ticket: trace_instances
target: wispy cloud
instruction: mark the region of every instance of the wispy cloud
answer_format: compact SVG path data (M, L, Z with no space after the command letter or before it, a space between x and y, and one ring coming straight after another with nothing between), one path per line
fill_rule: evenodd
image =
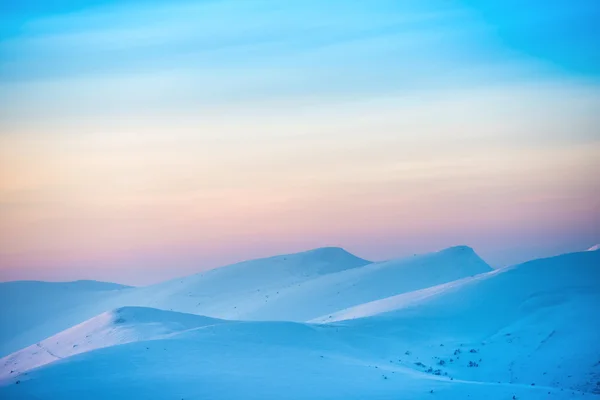
M47 264L91 265L126 254L133 260L151 253L162 260L175 254L226 262L252 254L303 245L338 244L353 246L373 258L397 255L400 241L416 252L464 241L493 253L523 240L524 230L547 237L549 249L569 231L574 238L589 237L600 217L596 201L600 186L588 177L598 166L600 92L597 80L599 63L590 46L599 32L588 23L598 7L583 0L520 4L477 1L258 1L218 0L214 1L93 1L72 9L62 4L9 9L0 25L0 253L9 268ZM245 249L243 253L221 255L225 244ZM587 55L588 65L581 69L582 55Z

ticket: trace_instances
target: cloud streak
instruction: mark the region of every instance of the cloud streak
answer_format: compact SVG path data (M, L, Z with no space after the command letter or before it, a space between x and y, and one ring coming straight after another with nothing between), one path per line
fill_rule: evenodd
M89 267L86 277L119 272L115 265L133 268L155 260L197 269L255 256L325 245L341 245L373 260L468 242L500 264L570 248L579 242L597 242L600 186L591 176L598 166L600 93L595 72L597 60L591 57L585 70L573 67L589 46L578 33L565 35L562 40L571 42L574 53L548 51L546 39L524 36L522 32L551 32L578 18L585 27L594 5L582 2L570 7L561 0L543 16L536 12L537 2L510 19L507 9L480 2L390 2L243 1L226 0L201 2L96 2L73 9L10 9L0 43L0 272L7 280L46 267L62 278L75 275L80 265Z

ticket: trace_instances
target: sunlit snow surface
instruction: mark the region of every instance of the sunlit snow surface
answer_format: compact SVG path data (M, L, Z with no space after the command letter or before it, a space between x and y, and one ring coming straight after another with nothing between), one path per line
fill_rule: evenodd
M468 247L458 247L431 254L372 264L335 247L253 261L143 288L59 289L51 285L28 294L39 299L22 304L12 299L23 292L0 289L2 298L10 301L2 312L3 325L14 318L16 327L2 328L2 343L22 343L0 360L0 399L434 399L551 399L600 398L600 252L581 252L540 260L494 271ZM55 308L48 308L53 296L60 300ZM21 314L27 323L17 322Z

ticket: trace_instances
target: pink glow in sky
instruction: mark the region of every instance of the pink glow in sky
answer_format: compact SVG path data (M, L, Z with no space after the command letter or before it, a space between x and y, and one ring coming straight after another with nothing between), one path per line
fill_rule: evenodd
M498 31L467 10L438 9L434 14L417 8L399 13L352 9L340 2L325 22L304 9L306 2L268 18L248 3L238 15L224 1L193 7L187 3L149 6L143 15L153 25L134 18L131 5L118 4L61 15L37 16L0 46L0 186L0 279L72 280L85 278L144 284L250 258L326 246L341 246L363 258L379 260L464 244L474 247L492 265L502 265L569 251L582 250L600 241L600 90L595 80L564 72L555 61L511 49L496 36ZM231 24L217 24L208 16L224 11ZM259 13L261 24L251 24L247 14ZM404 27L401 32L385 33L388 26ZM267 33L281 38L274 42L263 38ZM186 48L191 39L202 50Z

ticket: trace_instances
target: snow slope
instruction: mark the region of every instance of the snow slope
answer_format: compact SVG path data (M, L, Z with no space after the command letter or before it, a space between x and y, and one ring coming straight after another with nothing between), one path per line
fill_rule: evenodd
M4 399L68 399L72 398L101 399L259 399L456 399L460 398L487 399L546 399L550 393L553 399L583 398L584 393L563 390L559 388L491 382L466 381L425 373L415 368L409 368L372 353L369 348L379 345L369 337L362 337L356 329L346 329L287 322L233 322L195 329L151 342L136 342L102 349L74 356L5 381L0 388L0 397ZM588 393L585 398L599 398Z
M18 375L34 368L81 353L87 352L97 349L131 342L144 341L161 338L174 333L197 327L220 323L224 321L196 315L171 312L148 308L132 307L125 307L104 313L40 342L0 359L0 379Z
M323 316L307 322L314 323L330 323L373 316L389 312L394 311L414 305L424 301L428 298L442 293L452 288L477 280L485 279L502 271L503 270L495 270L493 271L452 281L447 283L388 297L382 299L364 303Z
M596 244L598 245L595 245L589 248L588 251L596 251L600 250L600 244Z
M362 260L339 248L324 248L302 253L250 261L167 282L138 289L124 293L120 300L121 305L136 305L197 314L226 319L247 320L284 320L301 322L355 305L393 295L427 287L492 270L471 248L460 246L433 253L373 264Z
M202 273L138 289L125 295L121 301L125 304L132 304L230 319L245 319L247 315L263 307L266 302L277 301L280 293L304 282L346 271L356 270L370 263L351 254L340 248L321 248L305 252L249 261L215 269Z
M122 343L105 339L111 335L99 334L100 342L111 346L71 356L7 379L0 383L0 399L106 398L125 399L205 398L216 399L432 399L484 398L489 399L548 399L598 398L600 375L600 345L597 340L600 323L596 308L600 301L600 252L584 252L535 261L500 270L464 277L465 273L479 273L482 265L461 263L463 279L361 306L365 317L320 325L291 322L232 321L227 323L210 323L161 336L136 334L138 339L153 341ZM438 254L425 256L418 264L403 261L404 279L443 275ZM381 265L376 264L352 269L352 271L374 269L363 277L372 284L385 285L389 272L378 276ZM449 249L452 261L467 249ZM115 323L99 324L91 332L105 332L102 327L113 327ZM350 274L346 271L316 276L315 281L339 274ZM430 264L432 271L417 273ZM147 310L153 316L161 311ZM406 285L403 279L398 279L400 285ZM447 271L457 267L454 262Z
M523 383L600 392L600 343L597 339L600 328L600 252L582 252L534 261L434 288L404 297L400 296L350 309L332 316L331 320L374 315L370 317L336 323L359 329L366 335L378 337L382 346L393 352L402 353L405 340L413 343L411 354L402 356L403 362L410 364L421 362L425 368L441 369L456 378L470 380L498 380L511 383ZM469 360L479 365L469 367ZM444 359L444 368L438 363ZM326 315L321 321L329 320Z
M258 305L265 300L261 292L274 291L305 280L346 269L356 268L371 263L338 248L322 248L295 254L284 255L244 262L142 288L131 288L118 285L89 281L81 281L69 283L15 282L0 284L0 300L10 306L0 308L0 356L6 355L49 337L106 311L125 306L137 306L215 316L229 316L235 309L235 304Z
M432 253L372 264L363 267L324 276L297 284L275 294L275 300L265 301L254 310L244 307L231 317L255 320L284 320L307 321L329 313L367 302L436 285L487 272L493 269L470 248L465 246L459 246Z
M130 288L130 287L112 283L92 281L58 282L14 281L0 283L0 339L0 357L36 342L75 324L83 321L100 312L96 310L82 319L68 319L65 324L59 324L56 328L52 328L58 317L72 314L81 307L100 302ZM42 328L48 325L48 329Z
M322 248L305 252L249 261L228 266L146 287L97 292L65 290L61 291L37 290L22 290L22 300L7 302L13 306L0 312L0 320L5 322L0 357L37 342L106 311L125 306L138 306L210 316L217 318L243 320L280 320L305 321L359 304L489 271L492 269L467 246L446 249L439 252L378 263L370 263L339 248Z

